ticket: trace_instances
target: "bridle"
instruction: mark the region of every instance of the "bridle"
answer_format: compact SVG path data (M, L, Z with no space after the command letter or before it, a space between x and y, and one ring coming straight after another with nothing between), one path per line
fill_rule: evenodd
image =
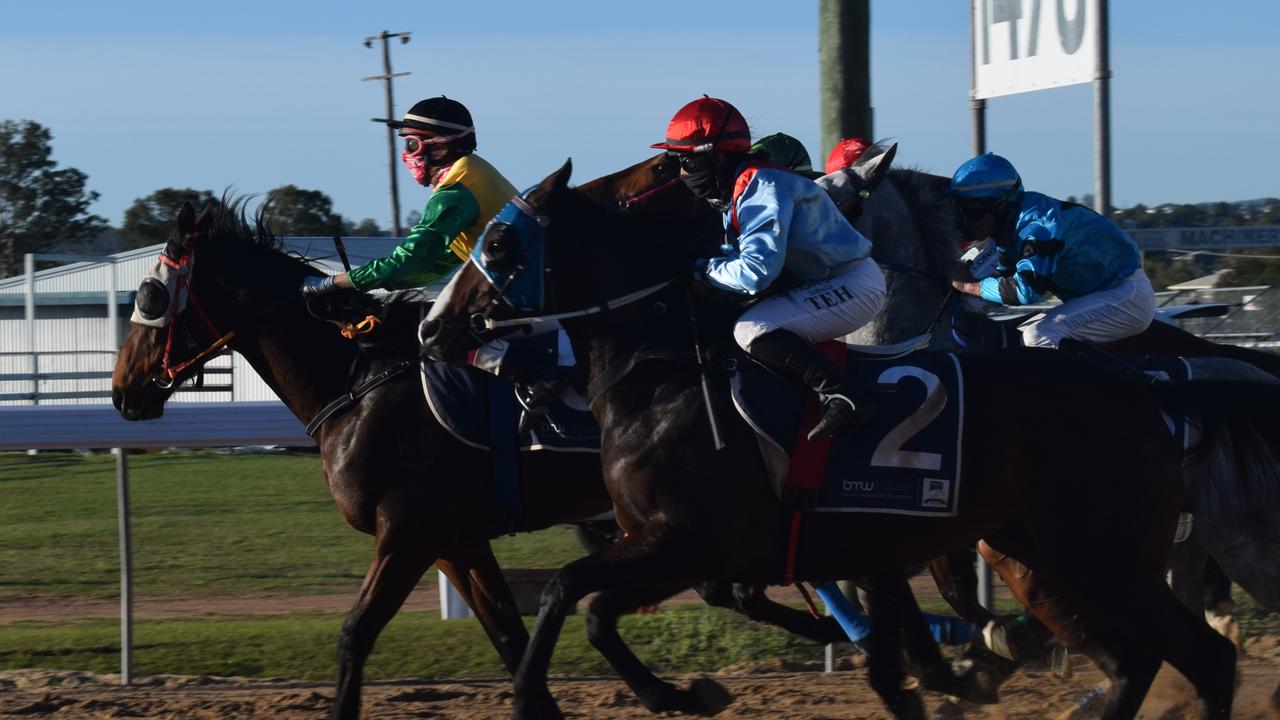
M174 297L170 303L166 340L162 358L160 374L152 376L151 381L165 391L173 388L181 374L191 367L205 361L222 350L235 336L235 331L222 332L206 313L191 284L191 263L192 251L188 249L175 261L163 252L159 253L159 261L173 270L178 278L177 294L185 290L186 298L196 312L213 339L210 345L187 360L174 364L173 359L173 348L181 306L181 297ZM202 235L198 232L192 235L192 243Z

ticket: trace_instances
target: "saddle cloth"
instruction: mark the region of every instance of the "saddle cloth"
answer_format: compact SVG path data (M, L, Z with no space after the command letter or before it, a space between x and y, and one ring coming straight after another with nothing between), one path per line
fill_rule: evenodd
M476 448L494 450L495 438L499 449L510 444L523 451L549 450L553 451L598 453L600 449L600 433L593 417L585 408L585 403L575 403L578 407L572 407L561 397L545 417L520 438L514 439L520 411L510 382L474 367L461 367L435 362L422 362L422 383L427 402L433 414L443 427L461 441Z
M894 359L872 358L837 347L848 355L847 371L856 384L866 386L892 386L892 392L879 387L872 397L880 412L869 423L850 429L830 439L810 443L805 437L817 416L816 395L810 390L756 369L740 371L732 383L732 396L739 413L755 430L761 442L788 458L785 464L770 463L773 485L780 496L788 482L818 490L816 512L868 512L951 518L958 513L959 484L961 479L960 442L963 425L963 378L957 358L951 353L916 352Z

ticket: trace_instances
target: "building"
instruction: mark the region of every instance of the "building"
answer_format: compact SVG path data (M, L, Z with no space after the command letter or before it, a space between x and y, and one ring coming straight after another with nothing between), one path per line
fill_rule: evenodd
M126 337L137 286L154 264L163 244L111 255L109 261L74 263L36 272L29 281L26 275L0 280L0 405L110 403L110 375L115 363L116 343ZM203 389L192 388L189 382L172 400L176 402L274 401L275 396L249 365L233 353L209 361ZM325 258L314 263L331 274L343 270L329 238L283 238L288 248L304 256ZM353 266L387 254L399 241L393 238L344 238L344 243ZM28 297L33 301L33 318L28 316ZM113 291L116 299L114 312L108 298Z

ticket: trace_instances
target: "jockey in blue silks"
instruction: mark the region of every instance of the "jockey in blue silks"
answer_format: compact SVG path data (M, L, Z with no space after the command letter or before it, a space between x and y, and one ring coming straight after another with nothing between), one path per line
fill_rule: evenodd
M847 222L828 195L811 180L777 165L749 158L750 131L741 113L726 101L705 96L683 106L668 124L665 141L651 146L666 150L680 163L682 181L692 192L722 212L726 236L721 255L698 261L696 275L715 288L751 296L769 293L740 316L734 328L735 339L748 355L782 377L807 385L823 397L823 416L808 435L811 440L831 435L869 416L870 408L855 408L852 387L843 370L818 351L812 344L849 334L877 316L886 300L883 275L870 256L871 243Z
M953 281L958 290L997 303L1015 306L1036 303L1048 292L1063 300L1062 304L1033 317L1019 327L1027 347L1059 347L1064 340L1103 342L1134 336L1147 328L1153 319L1155 303L1153 289L1143 269L1137 245L1115 223L1084 206L1024 190L1020 176L1010 161L989 152L963 163L951 179L950 191L956 198L964 220L966 240L975 243L995 242L1000 257L993 276Z

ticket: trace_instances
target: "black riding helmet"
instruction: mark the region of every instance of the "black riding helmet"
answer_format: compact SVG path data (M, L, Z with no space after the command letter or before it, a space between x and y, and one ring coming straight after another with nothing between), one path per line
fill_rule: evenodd
M374 119L400 131L401 135L423 132L438 136L459 136L449 142L449 146L458 154L465 154L474 151L476 147L476 139L473 120L470 113L462 103L444 96L439 96L422 100L414 104L404 116L403 120L383 119Z

